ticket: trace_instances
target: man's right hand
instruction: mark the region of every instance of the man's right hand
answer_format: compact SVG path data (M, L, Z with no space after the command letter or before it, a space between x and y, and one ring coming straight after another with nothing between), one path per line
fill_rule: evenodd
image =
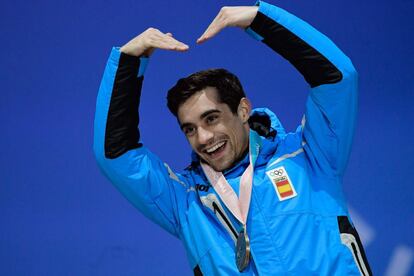
M189 48L189 46L175 39L171 33L163 33L157 29L153 28L149 28L145 31L137 36L120 48L120 51L126 54L138 57L142 55L149 56L153 53L156 48L160 49L178 51L187 51Z

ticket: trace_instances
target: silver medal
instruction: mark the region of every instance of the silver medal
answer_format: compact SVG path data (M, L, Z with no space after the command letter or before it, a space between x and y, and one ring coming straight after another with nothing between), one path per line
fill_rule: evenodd
M242 230L239 234L237 239L236 248L236 262L239 272L241 272L248 266L250 259L250 244L249 239L245 230Z

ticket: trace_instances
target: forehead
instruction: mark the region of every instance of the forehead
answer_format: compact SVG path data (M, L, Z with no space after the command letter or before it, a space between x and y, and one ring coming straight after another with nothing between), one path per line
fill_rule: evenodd
M218 98L217 89L213 87L206 87L205 89L201 90L193 95L188 99L179 107L177 115L180 123L193 123L200 119L200 116L207 111L211 110L216 109L222 112L230 111L229 107L223 103L219 103Z

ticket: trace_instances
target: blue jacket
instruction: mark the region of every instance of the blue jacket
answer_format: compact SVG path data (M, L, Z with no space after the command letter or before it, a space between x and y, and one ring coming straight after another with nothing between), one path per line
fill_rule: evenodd
M357 103L357 74L350 60L329 39L306 23L284 10L263 2L258 2L259 10L247 33L267 45L295 66L311 87L302 123L294 133L286 133L275 114L266 108L254 110L250 120L251 129L259 134L263 144L255 166L251 201L247 224L252 256L244 275L367 275L371 274L360 240L350 220L342 190L342 178L350 151L354 128ZM145 215L182 241L186 249L189 262L195 274L214 275L228 275L239 274L235 261L235 240L241 226L221 201L200 168L198 157L193 154L192 163L184 172L175 173L139 141L138 118L138 106L147 58L128 56L115 47L110 55L98 94L94 130L94 151L99 165L103 172L125 197ZM223 173L237 193L240 176L249 163L248 157Z

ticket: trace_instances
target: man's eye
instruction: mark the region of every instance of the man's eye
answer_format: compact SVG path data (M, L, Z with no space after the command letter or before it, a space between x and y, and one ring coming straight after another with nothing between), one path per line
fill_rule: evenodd
M211 124L214 123L218 120L218 116L216 115L211 115L213 116L208 116L206 119L207 123Z
M183 130L184 134L187 136L192 136L190 135L194 134L195 128L191 127L185 127Z

